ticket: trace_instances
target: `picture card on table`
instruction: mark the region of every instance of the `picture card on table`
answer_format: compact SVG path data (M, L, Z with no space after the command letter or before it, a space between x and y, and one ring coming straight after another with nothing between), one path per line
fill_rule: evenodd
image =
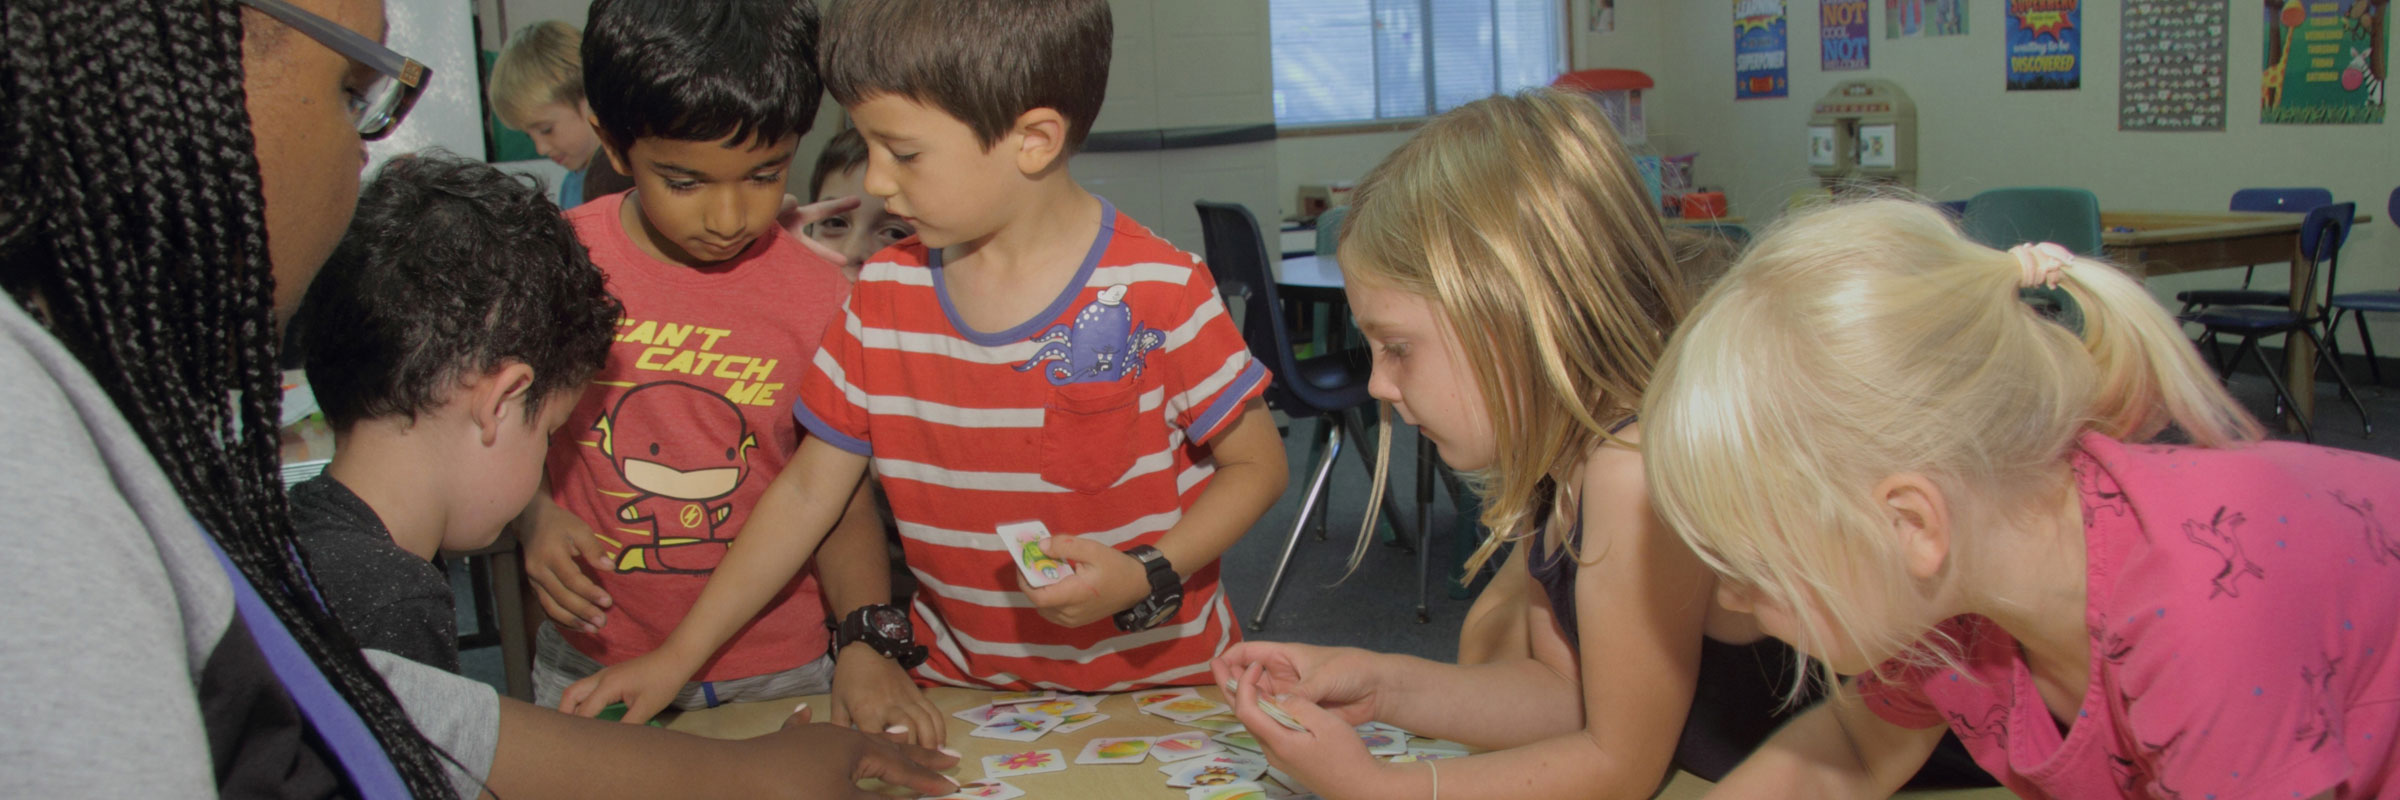
M1051 749L985 756L981 761L986 776L992 778L1056 772L1067 768L1067 760L1060 750Z
M963 783L959 785L959 791L929 799L932 800L1010 800L1023 796L1026 792L1009 784L995 780L983 780Z
M997 716L970 733L976 737L1001 739L1013 741L1033 741L1057 727L1061 721L1058 717L1036 714L1008 713Z
M1075 759L1076 764L1123 764L1140 763L1146 759L1152 748L1152 740L1144 737L1112 737L1092 739Z
M1153 738L1151 754L1161 762L1171 762L1209 754L1223 750L1223 745L1211 740L1208 733L1200 730Z

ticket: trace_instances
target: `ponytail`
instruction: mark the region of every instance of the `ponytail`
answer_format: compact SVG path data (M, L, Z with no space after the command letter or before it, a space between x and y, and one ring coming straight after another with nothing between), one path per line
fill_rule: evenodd
M2087 424L2096 432L2124 441L2146 441L2157 437L2170 423L2181 430L2193 444L2208 447L2222 447L2262 438L2262 426L2225 391L2176 323L2141 284L2111 263L2075 258L2073 268L2064 271L2067 291L2082 311L2081 339L2096 369L2096 382Z

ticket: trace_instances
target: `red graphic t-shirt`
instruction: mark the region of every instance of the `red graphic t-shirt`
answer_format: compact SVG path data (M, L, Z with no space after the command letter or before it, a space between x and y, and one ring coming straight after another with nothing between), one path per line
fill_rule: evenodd
M796 450L800 434L787 410L829 321L837 319L850 288L837 266L815 256L785 232L776 230L734 260L700 269L659 261L640 249L626 234L620 216L626 194L596 199L566 214L625 308L607 364L554 438L547 464L553 500L585 521L598 535L614 568L597 578L615 602L596 636L561 630L569 644L603 664L615 664L657 648L688 611L765 488ZM692 680L715 681L772 673L805 664L827 652L825 614L814 578L804 572L697 672Z

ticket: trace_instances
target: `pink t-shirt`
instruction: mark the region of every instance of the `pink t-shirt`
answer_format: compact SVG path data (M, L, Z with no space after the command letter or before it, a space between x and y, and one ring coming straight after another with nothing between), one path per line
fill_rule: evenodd
M2354 452L2277 442L2227 450L2131 445L2087 433L2073 459L2080 487L2089 557L2086 621L2092 640L2088 690L2076 717L2063 733L2046 708L2013 638L1985 618L1963 615L1943 627L1964 646L1965 677L1950 669L1899 669L1890 680L1861 679L1868 706L1887 721L1916 729L1948 724L1986 770L2023 797L2288 798L2309 798L2332 788L2338 798L2400 798L2393 743L2400 734L2400 663L2391 654L2400 641L2400 462Z

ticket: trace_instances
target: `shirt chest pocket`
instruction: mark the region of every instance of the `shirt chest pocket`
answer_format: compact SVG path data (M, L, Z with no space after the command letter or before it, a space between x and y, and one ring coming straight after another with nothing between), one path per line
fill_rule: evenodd
M1084 494L1095 494L1113 487L1135 464L1145 447L1158 445L1157 437L1143 434L1153 426L1144 424L1139 382L1111 381L1055 386L1045 407L1043 427L1040 436L1042 478L1048 482Z

